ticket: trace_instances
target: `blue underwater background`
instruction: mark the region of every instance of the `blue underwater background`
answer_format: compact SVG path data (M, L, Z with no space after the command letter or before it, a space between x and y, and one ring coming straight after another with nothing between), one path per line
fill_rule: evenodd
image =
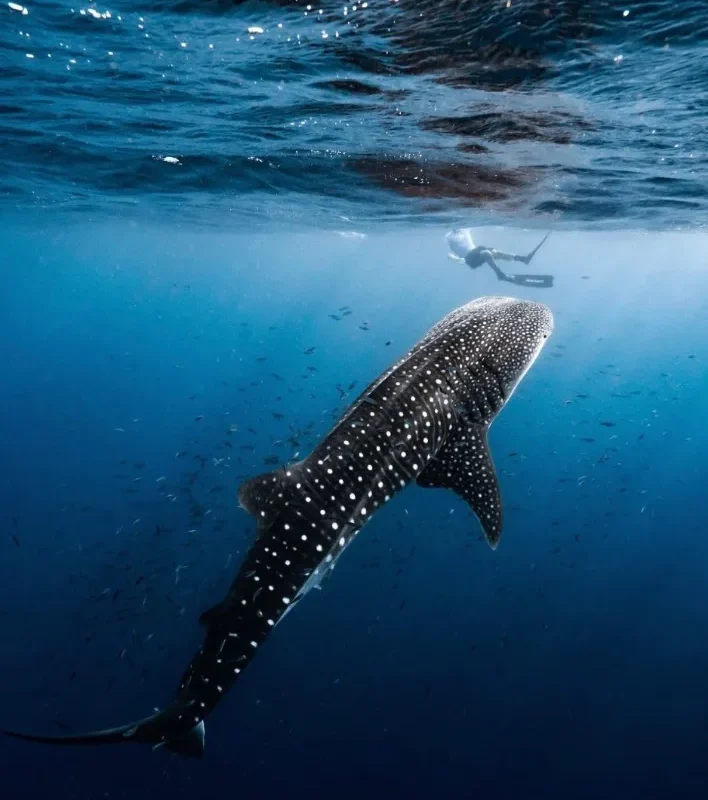
M206 757L197 762L146 747L58 748L0 739L1 794L9 798L361 798L699 798L708 789L708 588L705 495L708 244L702 227L708 189L705 174L705 7L699 3L366 3L354 28L334 4L117 2L112 14L49 1L0 7L0 364L0 622L0 727L59 734L123 724L167 705L202 636L198 615L223 597L255 532L235 497L242 480L307 454L360 392L450 310L480 295L503 294L544 301L554 311L555 332L489 433L506 511L500 548L491 552L467 506L450 492L412 487L375 515L324 585L287 618L207 722ZM447 258L445 234L456 223L473 226L477 242L518 253L530 252L547 229L554 232L528 269L556 276L549 291L513 287ZM103 65L98 51L121 56Z
M501 547L492 553L463 502L446 491L410 488L373 519L322 589L302 601L207 723L207 755L198 763L137 746L76 750L2 741L3 776L13 796L114 797L184 796L232 791L246 797L373 793L400 796L699 796L705 784L703 683L708 655L705 591L703 370L707 281L702 234L554 233L543 261L558 277L551 296L557 330L491 430L490 441L500 476L507 517ZM361 239L330 232L266 235L177 233L127 224L82 230L15 228L8 250L2 321L4 388L3 550L0 600L5 638L2 690L3 723L32 730L81 730L129 721L168 701L200 637L197 615L226 591L255 526L234 500L240 480L310 449L350 398L449 310L474 295L498 292L490 274L471 287L469 270L446 260L442 230L376 231ZM501 245L534 243L533 231L487 230ZM680 281L671 265L683 264Z

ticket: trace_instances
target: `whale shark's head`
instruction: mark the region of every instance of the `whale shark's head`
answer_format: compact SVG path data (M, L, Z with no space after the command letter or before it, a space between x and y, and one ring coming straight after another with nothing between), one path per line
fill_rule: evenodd
M541 303L508 297L493 297L480 298L467 305L471 317L480 322L477 331L480 336L479 353L496 372L503 383L508 398L534 362L553 330L554 322L552 313L548 307Z

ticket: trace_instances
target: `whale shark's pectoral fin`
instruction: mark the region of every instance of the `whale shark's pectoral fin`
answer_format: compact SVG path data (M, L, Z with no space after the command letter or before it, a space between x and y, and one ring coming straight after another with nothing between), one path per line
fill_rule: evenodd
M418 476L417 483L423 487L435 487L452 489L467 502L479 520L484 532L485 538L492 549L496 549L500 538L502 526L502 509L499 485L487 440L487 432L485 427L469 423L462 432L446 443L437 455Z

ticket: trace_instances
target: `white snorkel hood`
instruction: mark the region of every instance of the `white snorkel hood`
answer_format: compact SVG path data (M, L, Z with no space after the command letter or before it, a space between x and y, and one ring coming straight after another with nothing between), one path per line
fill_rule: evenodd
M466 255L475 248L475 244L471 234L471 229L465 228L463 229L456 229L447 233L446 238L450 252L449 257L456 260L464 260Z

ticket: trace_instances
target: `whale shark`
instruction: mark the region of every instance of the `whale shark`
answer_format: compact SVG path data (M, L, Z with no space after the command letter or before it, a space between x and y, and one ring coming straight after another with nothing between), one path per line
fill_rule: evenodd
M499 486L487 440L487 430L538 356L553 329L553 315L545 304L497 296L477 298L445 316L406 354L369 385L307 458L248 480L238 489L239 504L257 520L257 535L224 599L200 616L206 628L204 642L189 665L169 706L142 720L122 726L78 735L44 736L5 730L7 735L30 741L68 745L137 742L167 749L188 757L202 757L205 743L205 721L285 616L334 568L337 560L375 513L409 485L448 488L464 499L479 521L486 541L495 550L502 532L502 507Z

